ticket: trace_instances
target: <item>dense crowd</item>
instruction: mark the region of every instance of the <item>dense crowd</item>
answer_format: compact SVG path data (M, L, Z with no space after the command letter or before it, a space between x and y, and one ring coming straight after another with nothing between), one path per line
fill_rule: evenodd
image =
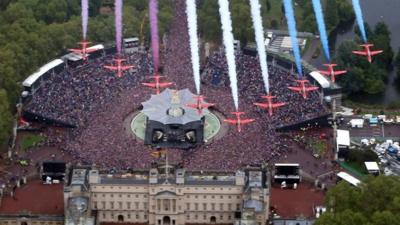
M102 66L115 64L112 56L97 58L84 65L77 68L67 68L62 73L55 76L51 76L34 95L28 106L26 107L26 111L43 116L49 119L77 126L82 126L86 123L84 120L90 117L93 113L103 109L106 103L110 101L122 91L136 83L151 74L151 61L147 54L140 53L136 53L127 57L126 63L136 67L130 71L127 71L122 78L117 78L112 71L107 70Z
M129 56L128 62L137 66L138 70L118 79L111 73L104 70L101 65L110 63L111 57L97 59L78 69L67 69L63 73L53 77L41 87L40 91L35 94L30 104L25 108L29 111L54 119L77 125L69 134L61 137L49 133L51 142L70 154L77 161L83 163L96 164L104 168L148 167L155 159L150 154L152 149L143 145L143 141L136 139L130 130L127 119L129 115L140 107L141 102L146 101L154 91L143 87L139 84L151 71L151 61L147 53L137 53ZM237 53L238 74L240 97L240 110L246 112L245 117L255 118L256 122L245 126L243 133L237 133L233 126L222 138L212 140L208 143L188 151L169 149L168 154L170 162L182 163L187 169L208 169L231 170L249 164L276 160L290 150L293 144L289 137L283 136L275 131L276 127L306 120L327 113L317 92L311 94L310 98L305 100L298 94L287 90L287 85L294 83L295 77L282 68L276 67L269 67L272 94L277 95L277 100L288 103L288 105L277 110L273 116L269 117L265 110L257 108L253 105L265 92L257 58ZM164 60L163 72L167 79L174 82L178 89L188 88L195 93L193 79L184 1L175 1L175 13L165 47L162 51ZM207 97L207 101L217 103L215 110L230 118L230 112L234 111L227 73L226 59L220 51L210 55L203 71L201 93ZM216 85L211 82L215 70L221 70L221 83Z

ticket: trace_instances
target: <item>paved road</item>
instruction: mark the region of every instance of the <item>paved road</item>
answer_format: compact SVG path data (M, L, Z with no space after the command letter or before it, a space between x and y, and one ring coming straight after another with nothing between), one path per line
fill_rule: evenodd
M307 51L302 57L303 60L309 62L311 61L312 57L314 54L316 50L319 46L319 39L315 38L311 40L311 43ZM322 50L320 54L324 54L322 52Z
M347 123L353 118L345 118L345 119L341 125L339 125L338 129L350 130L350 136L353 137L364 137L373 138L382 137L386 138L391 137L389 138L395 137L400 138L400 125L398 124L379 124L376 126L371 126L366 122L364 123L364 127L362 128L353 128L349 125Z

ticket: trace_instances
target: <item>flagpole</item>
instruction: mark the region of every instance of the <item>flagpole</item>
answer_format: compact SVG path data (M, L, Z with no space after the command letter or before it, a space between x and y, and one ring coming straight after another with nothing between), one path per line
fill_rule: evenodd
M166 179L164 183L165 184L169 184L168 181L168 169L169 171L168 162L168 152L169 151L165 150L166 162L165 175Z

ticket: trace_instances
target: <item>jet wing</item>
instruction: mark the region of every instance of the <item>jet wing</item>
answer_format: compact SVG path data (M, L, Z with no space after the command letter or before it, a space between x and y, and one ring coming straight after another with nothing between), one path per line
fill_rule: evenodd
M121 68L120 66L121 70L127 70L134 67L135 66L121 66Z
M202 103L204 104L201 104L203 108L208 108L215 105L215 104L208 103L206 104Z
M340 71L334 71L334 75L341 75L347 73L347 71L346 70L342 70Z
M319 70L319 74L320 73L324 75L330 75L331 74L330 71L323 70Z
M372 56L379 54L383 52L383 50L379 50L377 51L371 51L370 54Z
M302 91L301 87L288 87L290 90L300 92Z
M320 88L316 87L306 87L305 90L308 91L312 91L317 90Z
M80 49L67 49L70 51L78 54L82 54L82 50Z
M255 119L242 119L244 120L240 120L241 125L242 124L245 124L250 123L255 121Z
M118 68L119 67L113 66L109 66L105 65L104 68L111 70L117 70Z
M224 119L225 122L233 124L237 124L239 122L237 120L229 119ZM241 122L242 122L242 121L241 120Z
M364 51L352 51L354 54L366 56L368 55L368 53Z
M254 105L264 108L268 108L270 106L266 103L254 103Z
M198 105L196 104L186 104L186 106L192 108L197 109L198 107Z
M142 85L154 88L156 87L156 84L154 83L142 83Z
M286 105L286 103L275 103L271 105L273 106L271 107L275 108L280 107Z
M169 86L173 84L172 82L167 82L165 83L159 83L159 87L165 87Z
M97 51L97 49L92 49L86 48L85 51L87 53L89 53Z

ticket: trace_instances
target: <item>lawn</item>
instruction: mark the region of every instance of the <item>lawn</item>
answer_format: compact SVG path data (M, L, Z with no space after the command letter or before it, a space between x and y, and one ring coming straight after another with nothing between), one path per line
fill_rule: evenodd
M318 139L316 140L312 140L310 144L314 154L318 154L318 156L321 156L325 154L327 147L326 142L322 140L318 140Z
M282 26L281 21L282 13L281 9L282 1L280 0L270 0L271 6L271 8L267 13L265 9L264 12L264 16L263 14L264 20L264 25L267 27L271 27L271 22L272 20L276 20L278 23L278 27L281 28Z
M39 143L45 140L46 140L46 138L42 136L38 135L28 135L26 136L25 136L21 139L20 144L21 149L25 151L30 149L31 148L35 146Z
M264 25L267 27L271 27L271 21L275 19L278 23L278 29L281 29L286 30L287 25L285 21L282 25L281 17L282 18L285 16L282 12L282 0L270 0L271 6L270 12L269 10L267 13L265 9L263 16L264 20ZM301 26L300 22L301 23L300 19L303 12L303 9L301 8L297 5L293 4L296 16L297 27Z
M339 164L351 174L354 176L355 176L360 179L361 179L367 175L368 174L364 166L365 165L361 165L355 162L342 162Z

